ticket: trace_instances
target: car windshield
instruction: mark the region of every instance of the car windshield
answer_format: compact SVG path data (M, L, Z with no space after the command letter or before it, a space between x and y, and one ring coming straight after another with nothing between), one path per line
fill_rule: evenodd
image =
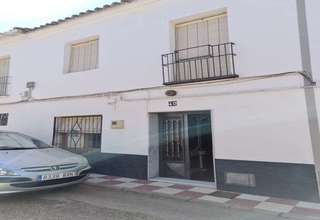
M5 132L0 132L0 150L9 150L28 149L37 149L50 148L51 146L41 141L22 134Z

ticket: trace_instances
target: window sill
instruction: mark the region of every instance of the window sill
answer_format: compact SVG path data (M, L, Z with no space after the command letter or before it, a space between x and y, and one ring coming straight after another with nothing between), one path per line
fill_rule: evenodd
M78 74L90 72L94 72L98 70L100 68L96 68L92 69L84 70L72 72L64 72L64 75L69 75Z

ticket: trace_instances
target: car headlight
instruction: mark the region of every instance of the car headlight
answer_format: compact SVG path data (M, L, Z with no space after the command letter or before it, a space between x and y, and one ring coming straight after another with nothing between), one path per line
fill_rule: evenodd
M5 176L16 176L19 174L16 174L16 173L5 168L0 168L0 177Z

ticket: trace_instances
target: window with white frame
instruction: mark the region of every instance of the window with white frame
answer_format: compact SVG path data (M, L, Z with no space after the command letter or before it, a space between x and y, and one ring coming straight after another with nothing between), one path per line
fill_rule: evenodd
M207 55L208 51L207 47L202 47L200 46L223 44L221 43L226 43L229 41L228 32L228 22L226 12L218 15L212 16L199 19L188 22L182 23L177 24L175 29L176 37L176 50L181 50L189 48L194 48L194 50L184 50L179 54L185 58L203 55Z
M68 66L67 73L84 71L95 69L98 68L99 50L99 38L94 38L96 39L92 39L79 42L70 45L70 50L68 62Z
M228 24L228 20L227 13L221 13L216 15L207 17L199 18L181 23L175 24L175 50L174 59L179 63L173 68L170 80L168 81L187 80L197 80L205 78L225 77L231 74L232 67L231 58L231 49L232 45L229 41Z
M7 95L8 83L9 71L10 61L10 57L6 57L4 58L0 58L0 96L4 96Z

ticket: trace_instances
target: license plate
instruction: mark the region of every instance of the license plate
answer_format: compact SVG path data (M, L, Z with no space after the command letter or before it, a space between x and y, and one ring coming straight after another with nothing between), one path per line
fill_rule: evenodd
M39 181L45 181L50 180L61 179L66 178L73 177L77 176L76 172L66 172L62 173L57 173L51 174L41 175L39 179L41 180Z

